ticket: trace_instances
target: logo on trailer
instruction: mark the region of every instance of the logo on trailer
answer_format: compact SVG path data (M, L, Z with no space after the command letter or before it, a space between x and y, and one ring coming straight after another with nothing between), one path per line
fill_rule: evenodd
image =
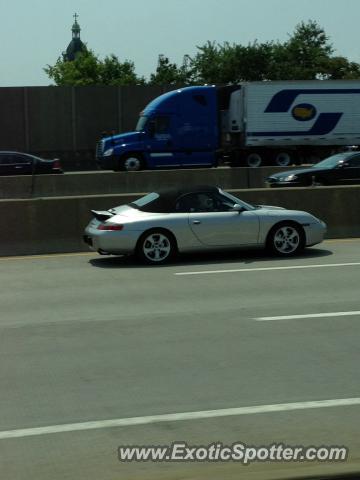
M356 88L301 88L299 89L285 89L278 92L274 95L265 109L264 113L284 113L289 112L293 118L299 121L307 121L313 119L317 116L312 126L306 131L291 130L287 131L261 131L247 132L248 137L252 136L256 137L275 136L279 137L284 136L313 136L326 135L333 131L344 114L344 112L326 112L317 114L315 107L310 104L298 104L292 108L291 107L299 95L310 95L329 96L329 102L332 95L360 95L360 89Z
M291 113L294 119L300 121L307 121L311 120L315 117L317 113L316 109L313 105L304 103L297 105L293 107Z

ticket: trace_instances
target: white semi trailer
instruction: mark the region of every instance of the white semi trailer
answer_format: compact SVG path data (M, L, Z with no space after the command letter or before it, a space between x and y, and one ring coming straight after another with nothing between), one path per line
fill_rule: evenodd
M311 81L257 82L245 84L231 93L228 110L224 110L222 126L224 141L231 155L233 164L245 163L250 166L257 166L268 163L284 166L295 163L322 158L346 146L360 145L360 81Z

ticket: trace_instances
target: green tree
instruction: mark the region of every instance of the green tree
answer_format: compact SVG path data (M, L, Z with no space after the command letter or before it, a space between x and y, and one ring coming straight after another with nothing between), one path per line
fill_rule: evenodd
M246 46L225 42L221 45L214 42L207 42L205 45L198 47L198 52L192 60L192 66L195 76L197 83L233 84L245 81L249 81L264 80L268 78L269 61L272 51L272 43L259 43L256 41Z
M339 79L360 79L360 64L358 63L349 61L345 57L337 56L329 59L326 66L326 73L325 78L334 80Z
M44 70L57 86L74 86L97 85L124 85L145 84L144 77L138 77L135 72L135 67L133 62L125 60L122 64L115 55L106 56L104 60L100 60L90 49L83 52L78 53L74 61L68 61L59 57L54 66L48 65Z
M283 44L274 44L273 48L272 65L270 69L270 79L295 80L305 80L318 79L326 75L328 63L334 51L329 39L324 30L314 21L309 20L307 23L302 22L296 26L294 33L290 36L289 40Z
M245 46L224 44L220 50L222 56L222 60L224 76L221 83L237 83L247 81L255 81L266 80L269 75L269 58L271 57L272 47L272 43L259 43L256 41Z
M334 50L324 30L315 22L310 20L297 25L294 31L284 43L272 42L260 43L256 41L247 45L225 43L221 44L209 41L201 46L197 47L198 51L192 60L193 77L197 83L232 84L247 81L282 80L338 79L343 78L360 78L360 65L355 62L350 62L346 58L334 56Z
M106 85L137 85L146 83L144 77L138 77L135 71L135 66L132 61L126 60L121 63L116 55L112 54L110 56L106 56L105 58L99 65L101 84Z
M192 84L192 70L188 68L187 62L184 61L183 65L179 66L175 63L171 63L168 57L163 55L159 55L159 59L157 68L155 73L152 73L150 76L149 84L158 85L177 85Z
M191 66L194 73L194 77L195 83L211 83L209 84L221 83L223 62L221 53L220 52L220 46L214 42L209 41L202 46L197 46L198 51L193 59L191 59Z
M100 83L99 58L90 50L85 50L85 51L78 53L74 61L67 61L60 57L53 66L48 65L44 70L50 78L54 81L57 86L74 86L95 85Z

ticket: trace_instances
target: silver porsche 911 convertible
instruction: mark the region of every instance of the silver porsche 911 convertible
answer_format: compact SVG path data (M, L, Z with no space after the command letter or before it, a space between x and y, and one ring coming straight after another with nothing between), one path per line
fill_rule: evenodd
M92 249L102 254L122 255L127 254L136 254L145 262L153 264L163 264L178 252L200 251L226 249L233 249L239 247L266 247L275 254L282 256L288 256L296 254L306 246L311 246L319 243L323 240L326 229L326 224L307 212L288 210L278 207L248 204L217 187L211 186L201 186L188 188L176 188L150 193L129 204L102 211L92 210L93 218L85 229L84 240Z

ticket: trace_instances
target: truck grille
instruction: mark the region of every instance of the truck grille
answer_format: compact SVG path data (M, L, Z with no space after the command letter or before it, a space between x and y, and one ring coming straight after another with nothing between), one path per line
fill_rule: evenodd
M103 153L104 143L102 140L100 141L96 144L96 158L97 158L101 157Z

